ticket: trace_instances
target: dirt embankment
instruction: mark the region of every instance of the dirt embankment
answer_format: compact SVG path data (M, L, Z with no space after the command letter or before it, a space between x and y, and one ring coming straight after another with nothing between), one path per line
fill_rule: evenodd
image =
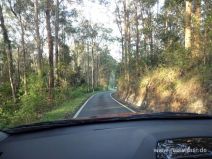
M193 71L189 73L183 73L180 69L176 68L160 68L142 75L144 76L137 80L130 80L130 82L127 82L120 78L118 84L118 90L116 96L121 100L129 103L133 106L139 111L152 112L172 111L173 112L187 112L204 113L208 113L212 114L212 95L211 82L208 77L207 80L203 80L205 75Z

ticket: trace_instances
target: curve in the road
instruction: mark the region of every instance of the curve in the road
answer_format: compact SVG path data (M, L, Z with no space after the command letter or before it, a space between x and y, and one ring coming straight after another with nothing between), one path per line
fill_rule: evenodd
M112 97L112 93L110 93L111 98L119 104L130 111L130 112L137 113L135 111L121 103L119 101Z
M134 113L136 112L116 100L111 96L111 92L101 92L92 96L85 102L74 116L73 118L77 118L88 117L97 116L114 114L125 113Z

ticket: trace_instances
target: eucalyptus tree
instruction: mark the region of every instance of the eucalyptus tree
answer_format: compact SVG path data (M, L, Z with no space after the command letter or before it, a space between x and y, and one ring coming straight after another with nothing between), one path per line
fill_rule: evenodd
M125 62L125 54L124 50L125 52L124 47L125 49L124 44L124 39L123 24L122 11L120 6L120 2L119 1L115 1L116 8L114 12L115 16L116 23L118 27L121 38L120 37L121 45L121 62L123 66L121 68L121 72L124 73L125 71L126 66L124 65L126 65Z
M60 45L68 45L68 44L73 37L75 32L76 32L76 28L73 26L73 22L78 18L78 9L77 11L75 7L69 7L68 8L67 3L71 5L73 4L71 3L81 3L79 2L73 2L62 0L56 0L56 3L54 7L54 30L54 41L55 45L54 49L55 59L55 72L56 78L55 85L60 85L59 81L60 77L60 72L59 74L60 68L60 51L59 52Z
M185 5L186 5L185 8L185 47L186 49L190 49L191 47L191 21L192 5L192 1L190 0L186 0Z
M16 100L16 89L15 76L15 72L13 62L12 49L11 42L8 35L8 31L5 25L5 22L3 12L3 7L1 3L0 5L0 19L2 32L5 46L6 50L7 62L8 67L8 71L10 83L12 95L13 101L15 104Z
M56 79L56 83L58 83L58 77L59 79L58 74L59 74L58 71L58 51L59 53L58 48L59 44L58 40L59 41L58 39L59 25L59 7L60 3L59 0L56 0L55 15L55 65Z
M41 44L40 29L39 13L40 13L40 4L38 0L34 0L34 19L35 25L36 39L35 37L36 41L36 46L38 57L37 64L38 62L38 73L39 77L42 77L43 76L42 57L43 59L42 55Z
M203 63L206 64L211 64L212 62L212 44L211 35L210 37L212 30L212 19L211 21L212 13L212 2L211 0L209 1L203 1L202 8L202 13L203 13L202 17L203 21L201 22L204 24L202 24L204 28L203 31L202 40L203 38L201 45L203 45L202 51L204 55L203 56Z
M203 55L202 56L201 40L202 42L201 35L201 0L196 0L194 1L193 22L194 20L193 24L194 28L193 26L193 43L192 54L193 58L195 58L199 60L197 61L202 61Z
M26 12L31 9L32 2L27 0L8 0L9 6L10 9L13 14L17 19L21 29L20 31L21 41L21 51L23 59L23 75L24 91L25 95L26 95L28 91L27 88L27 57L29 54L28 52L27 54L26 41L26 34L27 24L30 22L29 17L32 16L29 12Z
M45 0L45 8L46 22L47 38L48 42L48 46L49 62L49 79L48 83L49 91L49 98L52 99L54 84L54 70L53 53L53 39L52 35L51 20L52 3L51 0Z
M155 45L154 43L155 37L154 39L155 34L153 29L155 16L152 8L156 5L157 1L155 0L148 1L144 0L134 0L136 1L128 0L116 0L116 8L115 12L116 18L116 22L120 32L122 49L122 60L124 71L125 80L129 81L131 77L135 74L139 76L141 73L142 58L146 57L146 62L150 61L149 62L151 66L151 60L156 52L154 49Z

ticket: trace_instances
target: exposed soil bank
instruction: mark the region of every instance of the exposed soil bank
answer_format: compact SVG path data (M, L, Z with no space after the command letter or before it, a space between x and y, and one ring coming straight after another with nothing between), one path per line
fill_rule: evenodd
M123 77L119 79L118 84L118 90L115 96L122 101L126 102L132 106L137 110L143 112L160 112L164 111L183 112L208 113L212 115L212 92L211 73L207 72L202 72L193 70L188 73L183 72L178 68L160 68L150 71L137 80L133 79L128 82L125 81ZM207 77L204 76L207 75Z

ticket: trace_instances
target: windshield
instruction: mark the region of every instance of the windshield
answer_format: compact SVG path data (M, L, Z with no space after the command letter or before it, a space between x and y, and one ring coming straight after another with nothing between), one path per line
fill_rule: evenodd
M126 115L168 112L208 114L212 113L212 20L212 1L199 0L78 0L1 0L0 5L0 129L9 128L26 124L48 121L54 121L66 119L95 119L107 117L122 117Z

